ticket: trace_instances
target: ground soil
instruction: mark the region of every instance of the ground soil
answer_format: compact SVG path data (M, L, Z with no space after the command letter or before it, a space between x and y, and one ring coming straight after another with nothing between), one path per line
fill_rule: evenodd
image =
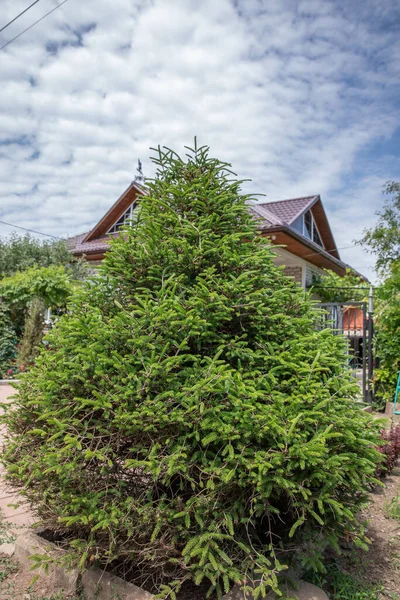
M352 550L344 551L342 556L338 560L339 568L368 584L381 587L380 598L385 599L400 600L400 522L387 516L387 507L391 499L400 493L400 466L397 466L391 475L385 479L385 487L376 489L371 495L372 503L364 512L363 517L369 521L367 534L371 541L368 552L361 550Z
M6 580L0 583L0 600L80 600L78 598L64 595L60 592L54 590L54 586L42 581L39 581L31 585L35 574L32 571L24 570L21 567L16 561L12 561L15 570L9 576Z

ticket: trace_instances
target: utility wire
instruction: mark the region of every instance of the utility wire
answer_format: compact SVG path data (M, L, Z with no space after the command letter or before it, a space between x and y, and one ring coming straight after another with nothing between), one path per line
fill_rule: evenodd
M49 237L54 239L61 240L62 238L49 234L41 232L10 223L0 220L0 223L6 225L10 226L13 228L17 228L28 232L37 234Z
M356 290L369 290L371 286L365 287L348 287L326 286L314 284L313 283L311 287L312 287L316 289L327 289L346 290L351 290L349 289Z
M327 250L321 247L321 250L322 251L317 251L309 254L304 255L303 259L304 258L316 255L321 254L321 252L329 252L327 253L337 250L349 249L350 248L356 247L353 243L352 245L343 247L335 248L333 248L329 250Z
M4 26L0 29L0 33L3 31L10 25L14 22L21 16L26 12L33 6L39 2L39 0L36 0L24 10L20 13L14 18L10 21Z
M14 41L20 37L26 32L28 31L44 19L49 15L59 8L69 0L63 0L62 2L49 11L39 19L36 21L31 25L21 32L18 35L11 39L2 46L1 45L0 50L2 50Z

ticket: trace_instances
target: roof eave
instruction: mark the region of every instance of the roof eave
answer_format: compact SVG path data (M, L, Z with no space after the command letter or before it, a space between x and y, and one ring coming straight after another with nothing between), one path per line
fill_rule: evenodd
M312 250L314 250L313 254L318 254L324 257L325 259L330 261L343 270L350 269L365 280L365 276L357 272L354 268L338 259L310 240L309 240L300 234L290 226L284 225L286 226L267 226L261 229L261 232L267 235L280 232L285 233Z

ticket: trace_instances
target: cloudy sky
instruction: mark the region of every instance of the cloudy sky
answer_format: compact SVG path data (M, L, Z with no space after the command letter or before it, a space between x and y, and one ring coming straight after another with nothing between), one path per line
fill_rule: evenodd
M135 176L137 158L142 159L144 174L152 176L149 147L164 144L179 150L197 135L200 143L210 145L213 154L231 163L240 177L253 179L248 190L266 195L266 201L315 194L321 194L343 259L371 278L373 258L351 243L375 220L374 213L382 204L381 188L386 179L400 179L400 2L395 0L94 0L69 0L40 23L0 51L0 220L59 236L72 235L88 230L104 213ZM0 34L1 47L62 0L42 0ZM32 0L1 0L0 28L30 4ZM11 228L0 224L0 235L6 235Z

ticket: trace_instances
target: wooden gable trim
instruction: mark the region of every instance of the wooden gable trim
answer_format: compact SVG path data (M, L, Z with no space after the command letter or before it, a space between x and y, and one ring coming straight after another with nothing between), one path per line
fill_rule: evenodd
M94 240L107 234L107 233L112 226L122 215L135 200L138 195L144 195L145 191L133 181L109 210L83 240L83 243Z
M332 233L322 202L319 195L317 199L311 207L311 211L314 218L322 240L324 244L326 252L327 252L336 258L340 260L340 256L338 251L337 246Z
M340 260L340 256L330 227L329 222L322 203L320 195L317 195L309 204L292 219L291 223L292 223L301 216L305 214L309 211L311 211L316 223L319 234L324 245L325 251Z

